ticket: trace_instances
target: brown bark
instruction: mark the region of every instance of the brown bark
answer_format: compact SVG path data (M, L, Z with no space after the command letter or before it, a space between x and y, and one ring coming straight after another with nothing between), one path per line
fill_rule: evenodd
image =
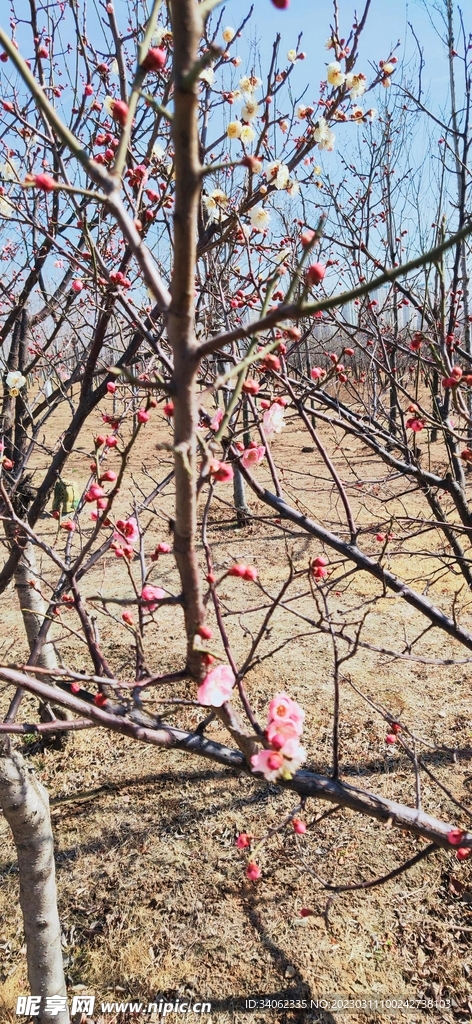
M205 674L201 656L192 648L196 629L204 622L205 612L202 600L200 576L195 548L197 520L196 469L196 431L198 420L196 393L196 379L198 368L194 305L198 205L201 185L201 167L199 158L197 113L198 105L198 79L193 82L191 73L197 60L202 27L201 15L194 0L171 0L174 44L174 112L172 132L176 181L174 224L174 270L171 289L172 297L167 320L167 330L174 357L173 385L176 507L174 534L174 551L182 585L187 643L187 667L197 681Z

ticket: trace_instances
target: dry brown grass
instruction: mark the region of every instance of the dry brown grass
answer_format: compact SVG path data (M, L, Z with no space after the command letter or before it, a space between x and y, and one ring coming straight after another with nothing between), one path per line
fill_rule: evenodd
M307 837L296 837L289 828L278 834L261 853L262 882L249 884L233 840L241 829L258 835L279 822L295 803L291 795L176 752L168 753L96 730L74 735L60 754L49 749L27 755L51 794L66 972L71 990L81 985L101 999L149 1000L192 992L213 1002L213 1022L312 1021L381 1021L384 1014L244 1011L243 998L274 993L307 999L328 994L443 997L456 1000L451 1010L421 1009L396 1020L454 1022L469 1020L472 927L470 867L442 852L378 890L343 894L330 901L303 864L339 883L369 879L389 871L423 847L422 841L346 811L317 824L322 804L309 805ZM399 749L385 750L383 720L350 688L349 679L423 737L471 749L469 666L423 665L361 650L347 666L342 686L342 776L346 780L389 797L413 803L416 789L410 763ZM248 675L248 693L262 718L273 691L286 688L307 710L306 739L309 767L325 772L331 769L332 650L328 639L312 631L277 652ZM393 568L420 589L439 563L428 549L431 537L401 536L400 515L426 516L422 496L400 497L401 481L385 480L385 469L373 459L366 463L350 441L345 444L345 480L359 520L366 532L360 541L365 551L379 550L373 538L378 528L397 516L389 558ZM257 564L264 588L275 594L287 571L286 544L297 569L319 550L313 540L274 521L265 508L250 500L255 519L244 532L234 528L227 489L220 487L210 525L213 556L219 572L236 559ZM378 585L363 573L341 579L329 599L335 620L355 622L371 600L363 639L397 649L421 630L420 618L397 597L378 598ZM15 997L28 991L14 850L5 822L0 822L2 849L0 902L0 1021L13 1024ZM340 505L316 456L300 453L307 436L290 428L275 444L287 497L335 530L342 521ZM228 632L238 658L243 659L262 614L260 592L228 578L220 588ZM163 671L182 666L183 645L176 611L166 608L149 634L148 655L151 667ZM460 800L470 797L470 760L430 751L424 759ZM132 675L130 638L118 620L99 618L104 651L117 672ZM27 651L13 591L2 598L3 661L21 661ZM86 594L130 592L122 564L109 554L83 587ZM53 627L65 664L89 670L88 652L66 630L72 611ZM295 631L308 633L308 626L278 610L262 648L265 655ZM457 813L443 792L423 775L422 804L434 815L457 822ZM463 657L459 646L433 630L421 641L417 651L430 658ZM163 539L172 504L171 495L143 517L153 541ZM458 584L453 574L439 575L429 591L447 611ZM177 585L171 557L158 563L154 578L170 590ZM314 615L304 577L294 583L296 611ZM85 484L88 459L74 455L74 475ZM134 488L146 483L138 455L132 465ZM463 594L461 621L470 625L469 595ZM189 709L179 720L192 727L198 720L198 711ZM149 424L147 458L157 458L150 443L160 437ZM26 700L20 719L34 718L34 701ZM54 538L54 521L42 519L43 536ZM151 468L157 480L166 474L165 458ZM181 683L175 693L193 697L191 684ZM78 444L88 451L92 432L90 428ZM224 732L216 725L208 734L224 741ZM299 917L303 905L314 909L311 918ZM332 451L342 438L325 435Z

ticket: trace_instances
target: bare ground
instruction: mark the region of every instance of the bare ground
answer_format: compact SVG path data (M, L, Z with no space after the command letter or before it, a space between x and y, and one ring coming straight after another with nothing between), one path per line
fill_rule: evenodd
M243 859L233 842L241 829L261 837L293 808L295 797L192 757L161 751L100 730L74 734L62 752L23 745L51 797L65 963L70 990L96 994L98 1000L150 1000L192 993L212 1002L211 1019L219 1024L268 1021L379 1022L388 1014L289 1009L245 1009L245 999L266 997L307 1001L336 993L349 999L416 997L419 1009L397 1014L396 1020L461 1022L470 1019L472 896L470 865L443 851L380 888L328 897L310 871L337 884L369 880L387 873L420 850L424 841L345 811L316 822L328 806L312 802L307 810L308 833L298 838L289 827L277 833L257 856L264 876L256 885L245 880ZM353 784L414 805L416 776L402 748L385 746L385 721L352 687L351 683L426 740L463 749L455 764L448 754L423 747L425 764L456 798L470 803L471 714L469 664L437 665L394 659L377 651L362 649L342 669L341 777ZM376 531L391 528L394 537L384 557L393 569L449 612L454 595L462 624L472 628L470 597L448 566L447 551L430 532L416 534L410 523L429 518L424 499L386 475L385 467L326 429L324 440L338 460L359 523L363 550L379 554ZM333 657L331 641L303 620L317 614L305 575L297 576L290 591L292 613L278 609L259 650L264 659L247 676L248 693L262 721L273 693L284 688L306 708L305 742L309 768L330 773ZM320 549L313 539L275 520L271 512L250 497L252 520L244 530L235 528L229 488L219 486L208 529L218 575L236 559L256 565L264 592L275 595L288 573L288 556L300 572ZM378 584L363 573L350 574L332 557L326 586L333 621L351 633L369 607L361 640L384 649L402 650L424 628L418 615L399 598L379 595ZM13 1024L16 996L28 992L14 848L5 822L0 821L0 1021ZM332 529L346 531L340 501L317 455L300 451L310 440L292 426L273 445L287 498ZM237 657L242 661L264 616L267 598L258 586L227 578L219 590L226 626ZM165 607L147 632L147 661L156 672L181 668L184 650L178 611ZM143 471L143 462L158 482L169 470L168 455L154 451L155 441L168 439L167 428L150 424L131 465L132 478L116 512L127 512L140 487L150 488ZM95 602L103 649L117 673L133 678L132 636L121 624L119 611L110 606L114 618L104 617ZM85 596L133 594L124 564L109 553L83 584ZM11 588L2 599L3 663L21 662L28 653L15 595ZM52 628L64 665L90 671L87 648L69 631L76 613L66 610ZM447 795L423 771L421 801L430 813L464 826ZM469 653L434 629L426 634L414 649L426 659L467 658ZM143 514L147 553L166 535L172 492ZM80 440L71 473L82 484L86 483L92 433L90 427ZM151 580L177 593L172 556L158 561ZM52 543L56 527L51 517L41 519L40 534ZM190 728L202 715L191 707L175 718ZM35 702L26 698L20 720L35 719ZM190 682L176 685L175 696L195 698ZM223 729L212 725L208 734L225 742ZM442 999L454 1005L435 1009L425 1001ZM107 1015L106 1024L137 1018ZM312 908L313 916L301 918L301 907ZM45 593L51 571L44 561ZM260 466L259 477L269 483L266 467ZM12 692L3 690L0 697L5 706ZM138 580L139 559L131 568Z

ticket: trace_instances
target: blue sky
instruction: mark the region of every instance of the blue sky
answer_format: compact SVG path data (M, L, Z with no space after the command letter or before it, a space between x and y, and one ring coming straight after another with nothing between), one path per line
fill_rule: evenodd
M370 11L360 47L359 68L371 78L370 65L388 57L391 48L400 40L401 45L396 52L400 63L412 68L417 59L417 48L408 26L411 22L424 50L425 66L423 84L437 110L446 100L448 85L448 73L445 48L431 24L426 7L439 25L439 18L431 2L425 5L417 0L372 0ZM324 49L333 15L333 0L291 0L288 10L277 10L269 0L254 0L254 15L244 33L258 43L262 66L266 67L275 34L281 32L283 52L295 46L299 32L303 31L302 49L308 54L305 62L298 62L296 80L298 86L302 87L311 80L314 95L319 81L324 77L323 70L326 62L333 57ZM340 27L342 35L348 36L352 23L355 8L360 13L364 6L362 0L339 0ZM235 27L250 8L250 2L244 3L239 0L229 0L224 6L223 23Z

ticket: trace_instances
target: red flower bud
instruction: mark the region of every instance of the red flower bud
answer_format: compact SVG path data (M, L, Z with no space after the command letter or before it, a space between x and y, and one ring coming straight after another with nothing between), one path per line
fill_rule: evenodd
M244 832L239 834L236 840L236 845L238 849L244 849L249 847L251 842L251 836Z
M117 100L112 103L111 110L112 116L121 126L125 126L128 116L129 110L128 106L123 100Z
M248 863L246 871L246 877L250 880L254 881L259 879L261 876L261 871L258 865L253 861ZM275 0L272 1L275 3Z
M308 285L315 286L321 283L325 276L326 270L325 266L320 263L315 263L308 267L306 274L306 278Z
M50 175L43 173L34 176L33 182L36 187L48 192L52 191L56 186L56 182Z
M200 626L196 631L199 636L203 639L210 639L213 635L212 630L207 626Z
M166 51L161 47L157 48L150 48L145 58L142 63L143 70L157 72L162 70L165 65L167 57Z

